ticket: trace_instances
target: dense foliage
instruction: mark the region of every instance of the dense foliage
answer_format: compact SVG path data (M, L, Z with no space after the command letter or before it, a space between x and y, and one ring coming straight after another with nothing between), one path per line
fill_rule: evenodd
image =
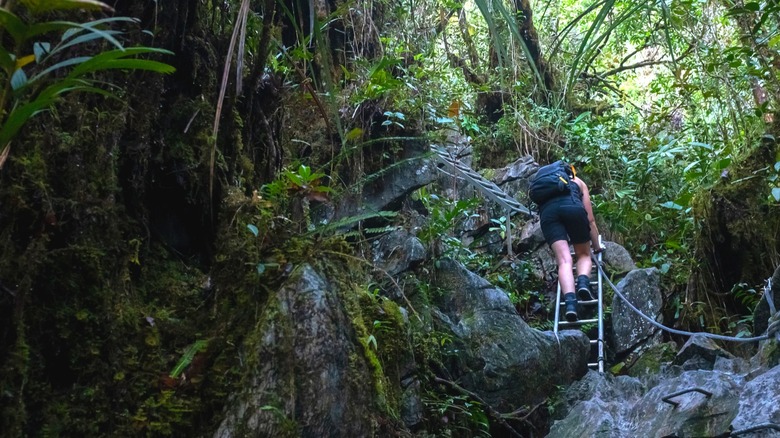
M394 213L355 214L335 224L313 221L312 208L351 197L405 160L407 144L440 143L456 135L470 137L478 169L498 167L527 154L542 164L562 157L574 163L591 187L604 236L626 246L642 266L657 266L664 275L668 313L676 326L737 334L759 296L762 282L779 262L780 159L777 152L780 45L780 6L772 1L511 0L227 1L117 2L117 12L97 0L0 0L0 288L0 421L7 435L75 436L210 434L216 426L225 396L241 382L240 370L233 362L257 311L294 263L331 258L357 276L370 264L351 251L393 226ZM520 310L539 302L538 289L524 286L526 267L517 260L510 273L451 235L460 222L480 214L475 200L448 199L424 189L416 194L431 215L420 235L436 254L453 256L511 292ZM377 337L398 327L376 317L395 312L374 286L363 284L362 308L351 315L377 376L394 348ZM474 401L432 385L425 388L428 411L452 417L453 424L429 424L452 433L462 427L488 433L487 419ZM436 363L435 347L448 341L432 337L414 340L416 352ZM494 217L489 230L501 236L518 229L507 218ZM344 237L339 232L357 222L365 227ZM390 418L397 407L388 401L383 407Z

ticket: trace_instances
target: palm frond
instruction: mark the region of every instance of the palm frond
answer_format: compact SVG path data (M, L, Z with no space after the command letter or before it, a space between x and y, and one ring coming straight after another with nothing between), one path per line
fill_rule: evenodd
M213 197L213 191L215 167L217 142L220 121L223 104L227 89L228 77L233 56L239 35L241 31L242 22L244 22L249 12L250 0L242 0L234 27L225 61L217 104L215 114L212 133L212 144L209 163L209 197Z

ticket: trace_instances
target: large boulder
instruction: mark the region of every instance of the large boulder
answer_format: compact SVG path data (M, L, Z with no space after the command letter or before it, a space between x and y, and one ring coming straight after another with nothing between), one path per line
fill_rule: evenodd
M715 371L697 370L684 372L677 377L661 380L659 384L647 392L632 408L626 422L628 425L625 436L643 436L646 431L653 431L653 436L672 436L691 437L718 436L727 431L732 420L736 414L742 380L739 376ZM696 391L688 392L669 398L673 395L694 388L702 389L712 395L704 394Z
M387 272L389 275L394 276L411 268L423 261L426 257L427 252L421 241L415 236L403 229L399 229L389 233L374 241L372 245L373 259L374 266Z
M251 375L243 392L234 395L224 419L214 437L223 438L250 436L299 437L370 436L373 428L371 415L367 415L365 406L372 406L374 398L371 372L338 293L322 276L308 264L297 268L283 287L271 297L253 334L248 337L247 349L250 353L245 365Z
M621 429L621 420L629 415L632 404L642 396L644 389L639 380L626 376L615 377L590 370L584 378L572 384L565 393L565 399L567 415L554 423L547 438L577 438L582 437L621 438L626 436Z
M653 268L632 270L618 283L617 288L638 310L658 322L662 322L662 297L660 289L660 275L657 269ZM616 295L613 301L612 323L614 346L617 354L621 354L634 348L651 338L655 341L660 341L655 335L659 332L657 328L634 312L625 302Z
M567 416L553 424L548 438L584 438L663 437L667 436L686 437L705 437L724 436L736 414L739 405L741 376L715 371L697 370L650 379L655 383L649 388L645 387L647 383L627 376L613 377L598 374L593 372L580 382L571 386L566 393L569 402L575 401L573 407L567 409ZM694 388L698 390L685 392Z
M678 353L673 362L675 365L681 365L687 369L713 369L716 361L719 357L724 357L731 360L735 357L720 347L711 339L701 334L692 335Z
M437 263L432 304L440 309L435 313L439 329L451 334L454 348L458 350L457 356L449 363L449 372L463 387L478 394L496 409L507 412L525 406L531 406L543 400L559 386L567 384L586 373L589 345L587 337L580 331L561 331L557 337L551 332L542 332L532 328L517 314L506 293L465 268L460 263L444 258Z
M780 366L776 366L767 372L746 383L739 399L738 412L732 423L732 427L737 431L745 429L761 424L772 423L780 426L780 387L777 383L780 379ZM749 436L771 436L754 434ZM780 435L778 432L774 432L776 436Z
M605 248L602 258L606 270L613 275L622 275L638 268L631 257L629 252L621 245L617 243L609 241L602 241Z
M356 218L386 210L398 210L407 196L417 189L434 182L439 175L436 162L430 157L430 153L427 143L422 141L407 141L395 165L391 166L367 181L358 191L350 192L336 200L334 205L324 205L317 212L315 221L321 223L333 222L350 218Z

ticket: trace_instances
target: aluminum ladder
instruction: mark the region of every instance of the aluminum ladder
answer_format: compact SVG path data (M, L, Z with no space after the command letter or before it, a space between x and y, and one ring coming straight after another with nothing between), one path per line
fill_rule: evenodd
M559 281L556 294L554 325L554 332L557 337L559 329L574 329L582 327L583 325L597 323L598 325L598 338L590 340L591 352L591 357L595 356L595 361L588 363L588 367L596 370L600 373L604 373L605 355L604 321L603 314L604 307L603 301L602 277L601 272L598 268L602 263L602 252L599 252L592 267L590 278L591 290L595 291L593 286L597 286L597 299L589 301L579 301L578 317L583 314L586 308L592 308L593 304L597 306L596 318L580 319L574 322L570 322L560 319L561 313L561 308L566 305L561 300L561 289ZM573 268L576 280L576 264Z
M431 145L431 149L437 156L440 162L447 165L453 173L448 175L464 180L484 194L487 198L492 200L504 208L506 212L507 222L507 226L509 226L509 218L516 213L521 213L531 217L530 210L500 188L494 183L486 179L467 165L462 163L444 147L436 145ZM507 254L512 258L512 234L510 229L506 234ZM438 169L445 173L442 169Z

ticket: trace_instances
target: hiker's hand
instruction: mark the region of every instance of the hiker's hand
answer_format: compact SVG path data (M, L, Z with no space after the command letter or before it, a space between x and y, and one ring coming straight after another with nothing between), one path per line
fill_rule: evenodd
M603 252L606 250L606 246L602 244L594 246L593 251L594 254L598 254Z

